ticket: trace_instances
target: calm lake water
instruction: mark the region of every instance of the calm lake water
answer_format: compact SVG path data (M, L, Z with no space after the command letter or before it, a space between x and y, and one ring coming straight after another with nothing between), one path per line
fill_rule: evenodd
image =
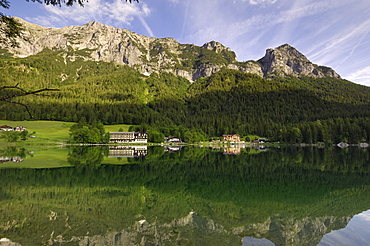
M260 149L177 147L72 147L68 148L0 146L0 245L77 245L82 246L115 245L239 245L370 245L370 150L354 147L342 149L336 147L328 148L299 147Z

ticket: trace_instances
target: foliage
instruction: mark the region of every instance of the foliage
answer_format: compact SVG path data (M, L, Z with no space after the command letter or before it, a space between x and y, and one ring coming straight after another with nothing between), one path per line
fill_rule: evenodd
M21 34L23 30L21 24L11 17L9 17L0 12L0 44L3 44L8 45L12 47L16 47L18 44L16 40L17 38L21 37ZM10 2L7 0L0 0L0 7L8 9L10 6Z
M109 134L106 134L105 131L103 124L99 123L94 123L90 125L87 124L82 122L79 122L79 123L72 125L69 131L70 131L70 136L72 140L72 142L79 143L105 143L109 142Z
M183 44L181 50L179 57L182 61L181 62L181 66L178 68L195 68L210 65L226 65L230 63L235 61L236 56L233 51L223 51L219 53L209 50L205 48L189 44Z
M86 0L31 0L33 2L43 3L43 2L47 5L57 5L61 6L62 4L66 4L66 6L71 6L76 3L82 6L83 6L85 2L89 2ZM125 0L131 3L133 1L139 2L139 0ZM26 0L29 1L31 1L30 0Z
M89 168L94 168L100 165L101 164L103 159L104 159L104 155L101 153L103 152L100 148L88 147L71 147L70 149L69 147L68 157L67 159L70 164L74 166L78 169Z
M22 26L22 25L13 18L3 15L0 11L0 43L7 45L11 47L15 47L18 46L16 39L21 37L22 31L23 31Z
M12 85L22 80L22 88L30 91L40 88L58 87L59 91L48 92L49 97L20 97L19 102L28 105L33 116L38 119L72 122L85 121L90 124L99 121L106 125L122 124L133 125L147 124L153 132L152 140L159 141L164 136L178 136L190 142L215 136L237 133L243 136L256 135L278 141L297 143L336 142L340 140L347 140L352 143L370 140L369 118L370 114L370 88L354 84L344 80L331 78L314 79L306 77L298 78L277 78L273 80L267 80L257 76L233 70L223 69L210 77L200 79L192 83L183 78L167 73L144 76L131 68L111 63L64 59L61 51L46 50L40 54L22 59L8 58L0 59L0 69L3 85ZM30 118L21 106L0 104L0 119L15 120L22 120ZM189 52L199 52L196 48L188 46Z
M29 136L28 131L1 131L0 134L0 138L3 139L8 142L16 142L20 140L25 141L27 140Z

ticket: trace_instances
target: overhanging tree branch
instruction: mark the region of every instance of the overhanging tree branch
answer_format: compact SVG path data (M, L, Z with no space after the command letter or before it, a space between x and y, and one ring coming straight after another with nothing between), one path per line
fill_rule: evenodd
M15 101L11 100L14 98L21 97L29 95L46 96L41 94L40 93L48 91L59 91L59 89L53 89L45 88L37 90L29 91L26 90L18 86L18 84L14 86L4 86L0 87L0 93L4 94L3 93L4 91L9 90L12 92L4 96L0 96L0 102L5 102L13 104L17 104L23 106L32 119L33 118L34 118L29 109L28 105Z
M21 37L21 33L23 30L22 25L13 18L5 15L1 12L0 13L0 43L4 43L6 45L11 45L9 46L14 47L18 46L18 44L15 39ZM8 0L0 0L0 7L7 9L11 6Z
M47 5L53 5L62 6L60 5L65 4L67 6L71 6L76 3L80 5L81 6L83 6L85 2L88 2L88 0L26 0L26 1L30 2L29 1L41 3L45 3ZM139 2L139 0L126 0L126 2L131 2L129 3L135 2Z

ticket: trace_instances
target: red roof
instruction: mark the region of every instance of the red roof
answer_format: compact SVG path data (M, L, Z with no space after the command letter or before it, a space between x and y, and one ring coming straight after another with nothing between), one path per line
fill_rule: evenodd
M1 129L13 129L13 128L7 125L2 125L4 126L0 126Z

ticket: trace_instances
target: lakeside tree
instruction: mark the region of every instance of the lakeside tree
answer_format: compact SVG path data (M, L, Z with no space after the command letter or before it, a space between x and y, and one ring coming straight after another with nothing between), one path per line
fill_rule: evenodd
M109 142L109 136L108 132L106 135L105 130L103 124L99 123L87 124L82 122L78 122L80 123L75 124L70 127L70 133L71 141L77 143L105 143Z

